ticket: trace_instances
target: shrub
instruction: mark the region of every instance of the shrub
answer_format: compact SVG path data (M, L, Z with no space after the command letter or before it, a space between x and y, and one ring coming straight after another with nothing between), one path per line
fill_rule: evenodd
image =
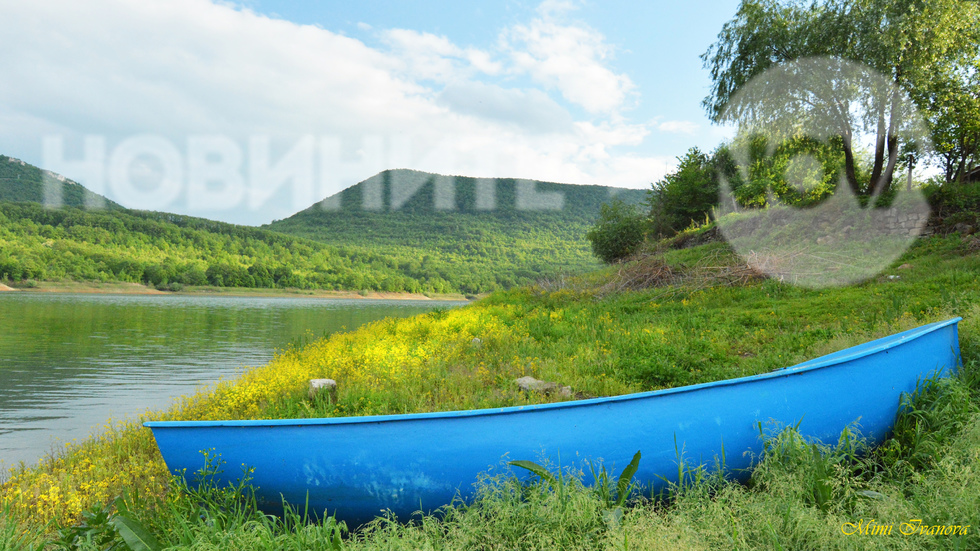
M684 157L678 157L679 163L677 170L654 184L648 200L653 233L662 237L668 236L689 226L692 221L703 221L707 215L718 202L719 182L715 163L710 156L692 147Z
M644 218L635 205L627 204L619 200L602 205L599 219L586 235L591 244L593 253L606 263L612 263L629 256L636 252L645 239Z

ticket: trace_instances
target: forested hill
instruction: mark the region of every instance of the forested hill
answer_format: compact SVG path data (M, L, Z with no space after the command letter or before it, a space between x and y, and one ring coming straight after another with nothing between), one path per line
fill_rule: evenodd
M597 265L583 237L603 202L610 198L609 188L500 180L491 183L460 177L451 192L435 175L406 171L387 172L335 196L339 209L324 211L320 205L262 229L173 214L131 210L96 195L78 184L12 158L0 156L0 280L16 285L38 280L110 281L142 282L168 290L193 285L476 294L524 283L553 273L585 270ZM63 208L45 208L45 183L60 182ZM456 210L446 210L447 196L433 196L436 188L451 195ZM623 191L626 200L641 200L643 191ZM561 210L540 209L555 206L554 191L562 192ZM404 181L390 179L395 172L417 179ZM98 204L101 198L105 208L93 210L84 206ZM405 185L416 185L418 193L406 193Z
M417 171L400 169L383 172L286 219L264 226L273 230L305 237L329 244L347 244L414 258L406 268L428 273L434 270L458 282L464 292L477 292L524 283L546 274L584 271L598 266L585 235L598 216L601 205L615 197L631 203L638 203L646 197L647 192L591 185L575 185L515 179L483 179L445 176Z
M271 231L174 214L118 209L88 210L71 207L52 209L36 203L0 201L0 280L19 285L36 281L109 281L142 282L162 289L179 290L186 285L211 285L225 287L250 287L450 293L458 291L455 282L434 278L430 280L403 270L410 258L383 254L360 247L333 246Z
M0 155L0 201L44 203L75 207L89 207L96 206L109 209L122 209L122 206L88 190L80 184L62 176L26 163L16 158Z

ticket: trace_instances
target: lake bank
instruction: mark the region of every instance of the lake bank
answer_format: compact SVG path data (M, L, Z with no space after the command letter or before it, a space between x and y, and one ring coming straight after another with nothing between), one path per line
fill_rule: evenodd
M137 283L121 282L66 282L40 281L29 287L13 287L0 283L0 292L75 293L157 295L200 295L242 297L291 297L337 299L411 300L456 301L473 300L462 294L414 293L403 292L314 290L289 288L283 289L259 288L232 288L209 286L185 286L180 292L162 291L150 286Z

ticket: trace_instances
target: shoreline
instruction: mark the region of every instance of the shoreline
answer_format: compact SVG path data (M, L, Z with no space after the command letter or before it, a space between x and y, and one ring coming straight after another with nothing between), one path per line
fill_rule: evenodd
M154 295L196 296L201 295L237 297L263 297L352 299L442 301L472 301L462 294L428 294L416 293L371 291L364 294L358 291L312 290L290 288L284 289L256 288L229 288L209 286L188 286L180 291L162 291L144 284L121 282L42 282L31 288L16 288L0 283L0 292L59 293Z

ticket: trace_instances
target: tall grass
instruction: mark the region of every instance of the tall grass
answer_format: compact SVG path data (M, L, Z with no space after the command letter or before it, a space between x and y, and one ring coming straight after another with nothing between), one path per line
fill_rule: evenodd
M906 402L899 419L900 429L883 446L870 450L861 439L847 433L833 446L804 440L792 427L766 436L764 456L745 485L700 470L675 483L666 498L629 492L629 467L618 480L619 497L632 496L625 509L612 496L610 479L593 471L591 487L584 484L590 474L527 463L538 477L523 481L508 470L481 478L474 503L455 503L434 514L406 519L380 518L352 533L329 519L313 519L290 507L281 519L259 513L244 471L239 483L220 488L211 481L220 464L210 461L198 484L188 488L177 478L166 500L155 502L127 497L102 525L109 525L122 514L129 515L135 526L145 527L156 548L256 550L301 549L396 550L437 549L453 550L652 549L976 549L980 544L976 523L980 509L980 472L975 468L980 455L980 403L970 398L978 359L973 358L959 377L925 382ZM103 547L92 547L77 537L68 549L102 549L124 541L122 530L96 530ZM957 534L920 533L923 527L953 527ZM929 462L915 463L925 447L936 450ZM927 430L935 448L913 433ZM942 423L949 425L945 431L929 430Z
M980 358L980 293L973 274L980 273L980 259L955 238L922 240L898 262L912 267L893 270L901 279L878 278L857 286L821 291L799 289L771 281L705 286L704 281L616 294L597 293L602 275L587 284L548 292L534 287L499 293L465 308L432 313L405 320L388 320L282 352L270 364L181 400L169 411L144 415L148 419L263 418L388 413L512 405L563 399L559 396L521 393L512 380L525 374L571 386L578 396L611 395L760 373L924 323L960 314L963 358ZM966 381L958 387L930 386L922 394L943 396L935 413L922 404L908 411L896 430L896 438L858 461L824 461L834 453L808 446L786 468L761 463L754 486L698 483L677 493L671 502L656 501L626 510L617 526L605 522L606 500L583 489L568 492L573 503L557 518L555 497L518 488L509 479L486 484L477 506L453 509L409 527L380 521L360 533L348 534L344 546L415 545L449 549L464 545L479 548L542 548L546 546L632 548L667 547L658 537L683 547L804 548L804 534L839 528L847 514L910 515L936 510L935 519L957 520L980 491L973 475L976 458L962 442L976 442L976 417L964 414L963 403L976 404L978 385ZM135 420L112 424L103 435L70 447L36 466L13 469L0 488L0 532L9 548L23 548L81 520L82 513L110 509L116 497L128 493L130 511L165 540L205 548L223 538L188 520L187 530L205 530L200 535L176 541L162 523L168 504L181 503L149 432ZM234 548L252 537L293 546L285 527L250 511L222 532L242 540L220 542ZM339 384L336 400L309 399L305 386L311 378L334 378ZM714 245L664 256L680 273L719 247ZM319 538L332 528L298 523L287 530ZM933 489L960 492L945 500L930 493ZM581 538L581 545L553 532L560 529ZM866 508L840 509L840 499ZM504 530L506 523L522 527L520 532ZM963 372L976 378L975 363ZM953 478L956 464L967 474ZM495 543L492 534L512 534ZM853 538L832 544L844 549Z

